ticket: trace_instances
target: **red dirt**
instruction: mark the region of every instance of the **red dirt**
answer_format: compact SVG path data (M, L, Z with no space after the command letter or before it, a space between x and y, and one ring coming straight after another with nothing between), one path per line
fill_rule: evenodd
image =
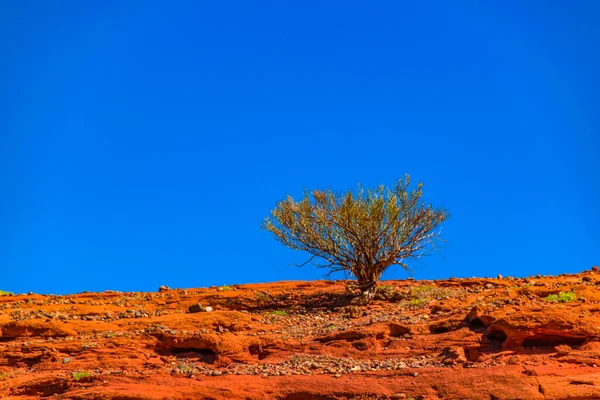
M441 281L386 281L372 305L361 308L351 305L345 281L286 282L203 289L167 290L151 293L86 293L66 296L34 295L0 296L0 399L118 399L122 400L179 399L285 399L289 400L370 399L600 399L600 271L587 271L581 274L519 279L453 279ZM574 291L575 301L563 303L546 301L547 295ZM188 313L189 306L199 303L214 308L211 312Z

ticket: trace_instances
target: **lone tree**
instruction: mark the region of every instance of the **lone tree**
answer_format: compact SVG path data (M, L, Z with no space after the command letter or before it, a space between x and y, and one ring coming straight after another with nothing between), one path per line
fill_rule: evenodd
M330 268L329 274L340 271L348 272L355 276L361 293L359 300L360 304L368 304L375 294L377 281L389 266L398 265L409 271L407 262L435 250L435 243L440 239L440 225L450 216L445 208L436 208L422 201L422 182L415 188L410 188L410 176L406 175L389 188L382 186L369 190L359 186L356 194L350 190L346 193L335 193L330 190L305 191L303 199L297 202L290 196L280 202L263 223L263 228L271 232L275 238L291 249L308 251L312 255L302 266L312 261L317 267Z

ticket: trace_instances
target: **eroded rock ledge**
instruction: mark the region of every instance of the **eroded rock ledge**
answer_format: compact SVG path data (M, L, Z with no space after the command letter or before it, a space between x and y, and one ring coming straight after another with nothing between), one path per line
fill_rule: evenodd
M154 293L86 293L66 296L38 295L0 296L0 399L181 399L200 398L223 399L515 399L600 399L600 272L588 271L580 274L520 279L453 279L442 281L383 281L377 299L365 309L353 306L344 281L287 282L202 289L171 289L164 287ZM575 294L572 302L549 301L548 296L562 292Z

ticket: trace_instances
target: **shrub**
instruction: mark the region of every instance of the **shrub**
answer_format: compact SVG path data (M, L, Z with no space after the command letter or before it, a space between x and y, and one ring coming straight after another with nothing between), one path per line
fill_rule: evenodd
M0 290L0 296L11 296L15 294L13 293L8 291Z
M433 250L440 236L439 227L450 215L445 208L436 208L422 201L422 183L410 190L410 178L407 174L390 189L383 186L369 190L359 187L357 192L335 193L330 190L305 191L303 199L297 202L290 196L279 202L263 224L263 228L271 232L277 240L292 249L305 251L312 255L302 266L316 259L322 262L316 266L330 269L329 274L341 271L349 273L357 278L357 283L361 292L360 303L365 304L371 301L375 293L377 281L389 266L398 265L408 270L408 261L422 256Z
M91 377L91 372L87 371L76 371L78 372L73 372L72 377L77 381L87 378Z
M563 303L573 302L575 299L575 295L572 291L570 292L559 292L558 294L554 294L548 295L545 299L546 301L551 302L565 302Z

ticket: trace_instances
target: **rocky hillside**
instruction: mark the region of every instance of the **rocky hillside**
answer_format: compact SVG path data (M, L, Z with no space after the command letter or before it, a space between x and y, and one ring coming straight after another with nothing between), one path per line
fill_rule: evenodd
M118 399L122 400L187 399L500 399L600 399L600 275L596 267L583 273L556 277L540 276L527 278L457 279L434 281L383 281L376 299L368 308L352 306L352 288L344 281L287 282L197 289L173 289L162 287L154 293L123 293L111 291L63 296L32 294L0 297L0 399Z

